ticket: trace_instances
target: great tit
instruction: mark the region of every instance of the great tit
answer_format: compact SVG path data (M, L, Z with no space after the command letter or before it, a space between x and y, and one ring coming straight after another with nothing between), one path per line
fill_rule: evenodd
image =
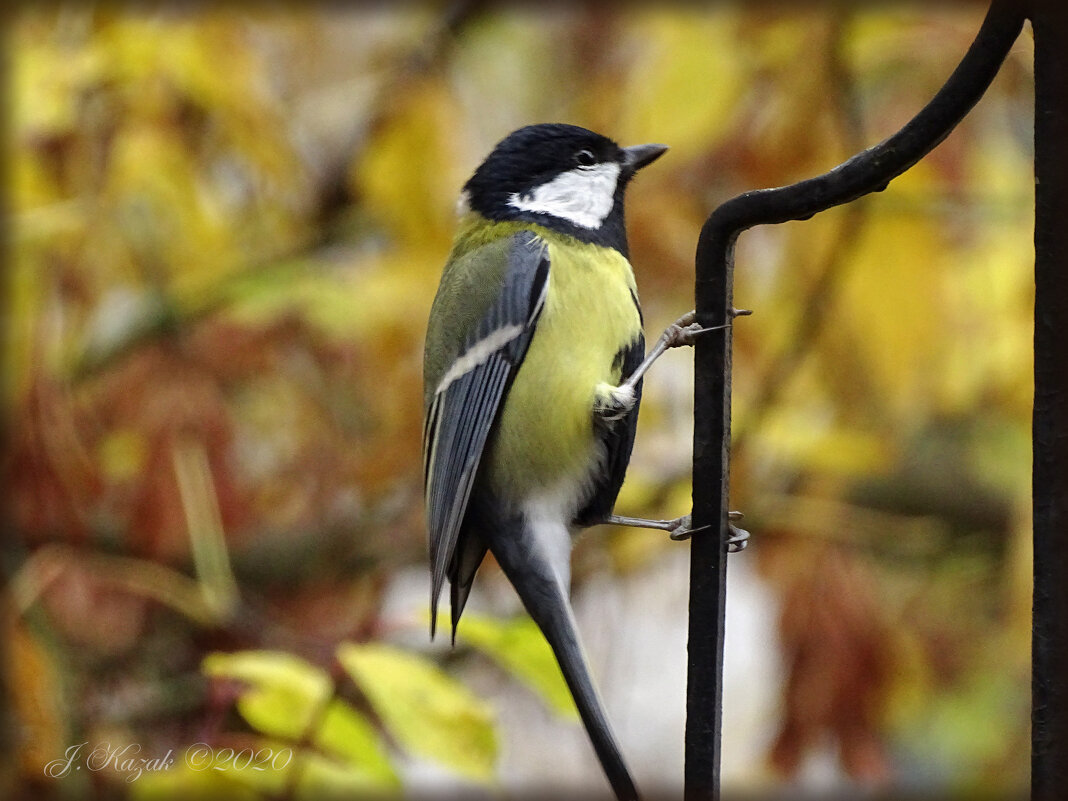
M430 312L424 358L424 479L431 568L431 637L435 631L438 599L446 577L450 582L453 639L477 569L489 549L552 647L606 776L619 799L637 799L637 791L623 760L587 668L569 599L571 537L581 528L601 522L645 523L611 516L634 442L645 360L642 319L624 225L624 191L634 174L666 152L666 145L650 144L622 148L606 137L572 124L537 124L516 130L497 145L462 188L458 231ZM683 343L691 317L674 326L666 346Z

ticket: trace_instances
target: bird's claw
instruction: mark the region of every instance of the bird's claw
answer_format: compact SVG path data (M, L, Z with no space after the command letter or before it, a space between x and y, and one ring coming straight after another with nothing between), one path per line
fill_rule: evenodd
M692 346L700 335L714 330L718 330L726 327L725 325L717 326L705 327L696 322L684 327L672 326L669 330L668 348Z
M669 538L674 541L683 541L689 538L695 532L690 527L692 523L692 518L689 514L679 518L677 524L669 530ZM708 527L703 527L697 530L702 530Z
M674 348L694 345L699 336L712 331L725 329L731 326L730 322L714 326L703 326L696 321L696 312L691 310L666 328L662 336L666 348ZM747 316L752 314L752 310L732 308L729 315L732 319L741 316Z
M692 520L690 514L679 518L676 526L669 530L669 538L674 541L683 541L688 539L694 534L713 527L709 524L695 529L691 528ZM728 522L730 534L727 540L727 552L732 553L740 552L747 547L750 536L749 532L736 526L732 522ZM745 516L740 512L731 510L728 514L728 521L740 520Z
M727 549L728 553L736 553L746 549L750 536L749 532L734 525L733 522L743 520L744 514L739 511L728 511L728 524L730 535L727 540Z
M724 325L705 327L696 321L696 311L690 311L682 316L666 328L662 336L665 347L670 348L692 346L700 335L714 330L718 330L728 327L729 323Z
M751 533L730 523L728 524L730 535L727 540L727 549L728 553L736 553L746 549Z

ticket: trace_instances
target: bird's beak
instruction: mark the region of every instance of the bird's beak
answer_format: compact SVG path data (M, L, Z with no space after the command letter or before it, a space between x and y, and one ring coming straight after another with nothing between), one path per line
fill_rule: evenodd
M624 159L623 164L625 169L633 173L651 163L668 150L668 146L663 144L644 144L623 148Z

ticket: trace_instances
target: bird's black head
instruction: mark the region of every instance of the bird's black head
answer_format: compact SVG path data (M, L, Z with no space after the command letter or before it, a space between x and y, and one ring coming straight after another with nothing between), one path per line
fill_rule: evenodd
M653 161L667 149L665 145L642 145L624 149L606 137L577 126L562 124L540 124L524 127L512 133L498 144L464 186L463 204L494 221L520 220L538 223L583 240L617 248L626 255L627 250L623 213L623 196L626 185L637 170Z

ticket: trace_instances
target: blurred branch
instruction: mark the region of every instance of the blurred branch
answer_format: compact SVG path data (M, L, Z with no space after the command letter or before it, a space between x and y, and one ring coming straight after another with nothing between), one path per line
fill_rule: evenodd
M953 540L948 524L936 515L925 516L903 515L881 511L838 500L807 495L765 494L761 496L760 518L754 518L754 528L761 530L761 537L802 537L807 541L819 541L854 550L880 554L897 559L924 560L947 553ZM893 538L886 536L892 530Z
M67 545L49 544L37 548L13 575L7 587L11 613L25 616L54 585L61 581L67 570L79 569L96 581L132 595L153 600L174 611L206 630L226 632L240 639L255 642L258 646L287 650L318 662L330 656L337 640L290 629L271 617L256 604L244 598L237 598L228 612L223 612L214 597L206 593L202 582L161 564L143 559L102 553Z
M442 15L439 24L424 41L422 48L414 54L415 67L426 71L437 66L447 53L448 48L467 26L492 4L488 0L453 0Z
M173 450L172 457L190 538L195 568L204 600L215 612L217 619L225 619L234 611L239 599L239 592L230 564L222 522L210 467L203 445L197 442L179 442Z
M25 614L69 568L76 566L84 570L98 580L135 595L152 599L203 626L214 627L219 623L218 611L205 596L198 581L163 565L138 558L104 554L60 544L49 544L36 549L12 578L8 588L18 614Z
M323 225L329 226L330 222L351 200L347 165L367 139L368 132L373 132L383 124L398 99L407 93L409 83L418 77L441 71L450 47L466 27L477 18L490 4L488 0L454 0L444 11L437 22L415 48L398 58L374 91L374 97L370 105L366 123L354 125L348 137L332 155L323 160L319 170L318 215Z
M285 252L275 254L253 261L230 273L216 284L211 293L200 292L194 298L179 299L162 284L145 291L140 302L141 308L135 318L121 334L103 345L90 345L83 350L70 367L67 377L71 384L78 384L99 375L147 344L180 334L197 323L226 308L237 296L235 289L251 277L292 266L329 243L328 234L321 229L317 229L317 233L299 242Z
M823 331L832 304L829 299L850 263L850 255L858 240L868 212L867 198L862 198L844 208L835 238L820 270L811 284L803 301L795 328L786 345L773 359L757 382L758 390L755 398L750 402L747 415L736 425L732 434L732 448L739 452L748 442L748 436L760 427L767 415L775 406ZM855 154L864 147L864 127L855 83L844 52L848 26L853 13L850 9L840 9L834 14L825 49L825 71L834 96L834 106L844 151Z

